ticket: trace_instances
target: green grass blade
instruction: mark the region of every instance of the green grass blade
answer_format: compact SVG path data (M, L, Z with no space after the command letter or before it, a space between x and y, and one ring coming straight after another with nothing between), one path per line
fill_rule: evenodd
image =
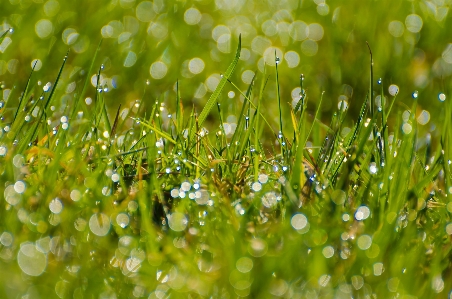
M241 51L241 34L239 37L239 41L236 53L234 58L232 62L227 69L220 81L218 85L213 93L210 97L202 111L198 117L198 126L201 127L211 110L217 101L226 83L229 79L234 71L239 60ZM193 140L197 132L196 127L192 127L190 134L190 139Z

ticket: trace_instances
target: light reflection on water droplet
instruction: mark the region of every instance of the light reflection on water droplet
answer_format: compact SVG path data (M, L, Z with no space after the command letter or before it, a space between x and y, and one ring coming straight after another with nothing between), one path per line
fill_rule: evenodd
M48 92L51 88L52 84L49 82L45 84L43 88L44 93L45 92Z
M4 157L6 155L7 151L7 147L3 145L1 146L0 147L0 156Z
M77 201L81 199L82 195L80 191L76 189L72 190L70 194L70 197L73 201Z
M322 253L323 254L325 258L331 258L334 254L334 248L331 246L327 246L323 248Z
M384 268L384 267L383 263L379 262L378 262L373 265L373 271L375 276L381 276L385 269Z
M251 187L252 190L256 192L260 191L262 189L262 185L258 182L254 182Z
M103 236L107 235L110 229L110 220L108 216L102 213L97 213L99 214L93 214L90 219L89 221L89 225L90 229L95 235L99 236Z
M297 230L301 230L305 228L308 224L308 220L306 216L304 214L298 213L299 214L295 214L291 219L291 224L293 228Z
M272 208L277 205L278 197L276 193L272 191L269 192L265 193L263 197L262 198L262 203L265 207L270 208Z
M355 219L359 221L367 219L370 215L370 209L366 206L362 205L364 206L360 206L355 213Z
M24 182L22 181L17 181L14 185L14 190L19 194L25 193L24 192L26 188L26 186Z
M358 238L357 243L358 247L362 250L366 250L369 249L372 244L372 240L371 236L367 235L363 235Z
M246 273L252 270L253 266L253 260L247 257L242 257L237 260L236 265L237 270L242 273Z
M378 168L376 163L375 162L371 162L369 166L369 172L372 174L376 174L378 172Z
M209 194L207 190L200 190L195 192L195 200L198 205L206 205L210 199L210 198Z
M439 93L438 96L439 101L444 102L446 99L446 95L443 93Z
M2 245L7 247L12 245L14 239L12 234L8 232L3 232L0 237L0 242Z
M47 266L47 255L42 252L38 250L35 244L30 242L25 242L21 244L20 249L17 255L17 261L20 268L25 274L32 276L40 276L45 270Z
M331 278L331 276L327 274L320 276L319 281L318 279L318 284L323 287L326 287L328 284Z
M57 214L61 213L62 209L63 209L63 205L60 199L58 198L56 198L52 200L49 205L49 208L52 213Z
M179 212L173 212L168 218L168 224L171 229L178 232L179 231L184 231L188 224L188 220L184 214Z
M399 87L397 85L393 84L391 84L388 89L389 94L392 96L394 96L398 94L399 92Z
M342 190L334 190L331 196L332 201L337 205L341 205L345 202L346 198L346 193Z
M417 99L419 94L417 90L415 90L412 94L412 98L415 99Z

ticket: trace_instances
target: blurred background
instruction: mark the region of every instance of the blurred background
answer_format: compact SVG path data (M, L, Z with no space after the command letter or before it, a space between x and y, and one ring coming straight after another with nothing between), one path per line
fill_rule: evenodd
M149 110L157 98L163 99L170 114L175 102L175 82L179 80L183 103L200 111L220 80L220 76L232 61L238 42L238 35L242 35L241 58L232 80L241 90L246 90L255 73L258 86L264 78L263 73L265 67L270 80L265 91L266 115L274 116L273 125L277 128L275 69L275 51L281 62L278 66L280 79L283 113L289 113L291 104L298 102L300 92L299 83L300 74L305 74L304 86L309 98L309 108L312 114L319 100L321 92L325 91L322 109L324 117L338 109L338 102L345 100L351 114L356 116L369 88L370 59L366 40L373 51L375 88L379 94L381 85L387 97L391 97L389 86L399 93L397 107L403 110L411 105L413 91L418 90L420 107L429 113L424 119L425 126L436 113L439 121L442 102L437 96L443 91L447 96L452 68L452 23L449 13L450 0L412 1L372 0L368 1L356 0L339 1L309 0L248 1L242 0L156 1L114 0L109 1L3 0L0 11L0 30L4 32L13 28L0 45L0 78L3 88L3 100L16 101L23 90L34 63L36 72L32 77L31 86L43 86L48 82L54 82L67 50L70 55L57 91L63 108L80 91L85 77L89 76L91 84L84 97L95 98L96 72L102 63L101 82L108 107L113 111L122 103L123 107L131 107L138 100L151 103L145 108ZM239 92L227 84L221 99L226 114L236 112L240 98ZM92 73L86 74L101 38L103 42ZM381 77L382 85L376 83Z

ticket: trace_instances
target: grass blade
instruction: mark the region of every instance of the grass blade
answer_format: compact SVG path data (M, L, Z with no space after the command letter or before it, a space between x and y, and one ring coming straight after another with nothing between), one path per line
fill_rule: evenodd
M213 93L210 97L198 118L198 126L201 127L211 110L217 101L226 83L229 79L234 71L240 57L241 49L241 34L239 37L239 41L236 53L234 58L232 62L227 69L220 81L218 85ZM190 140L193 140L197 132L195 126L193 126L190 133Z

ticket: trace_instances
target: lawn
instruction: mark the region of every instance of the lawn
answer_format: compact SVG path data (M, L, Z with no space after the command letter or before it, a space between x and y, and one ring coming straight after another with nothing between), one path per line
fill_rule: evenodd
M452 201L452 139L450 77L452 70L451 18L448 14L451 1L294 1L147 1L119 0L107 1L5 0L0 6L0 222L0 298L452 298Z

